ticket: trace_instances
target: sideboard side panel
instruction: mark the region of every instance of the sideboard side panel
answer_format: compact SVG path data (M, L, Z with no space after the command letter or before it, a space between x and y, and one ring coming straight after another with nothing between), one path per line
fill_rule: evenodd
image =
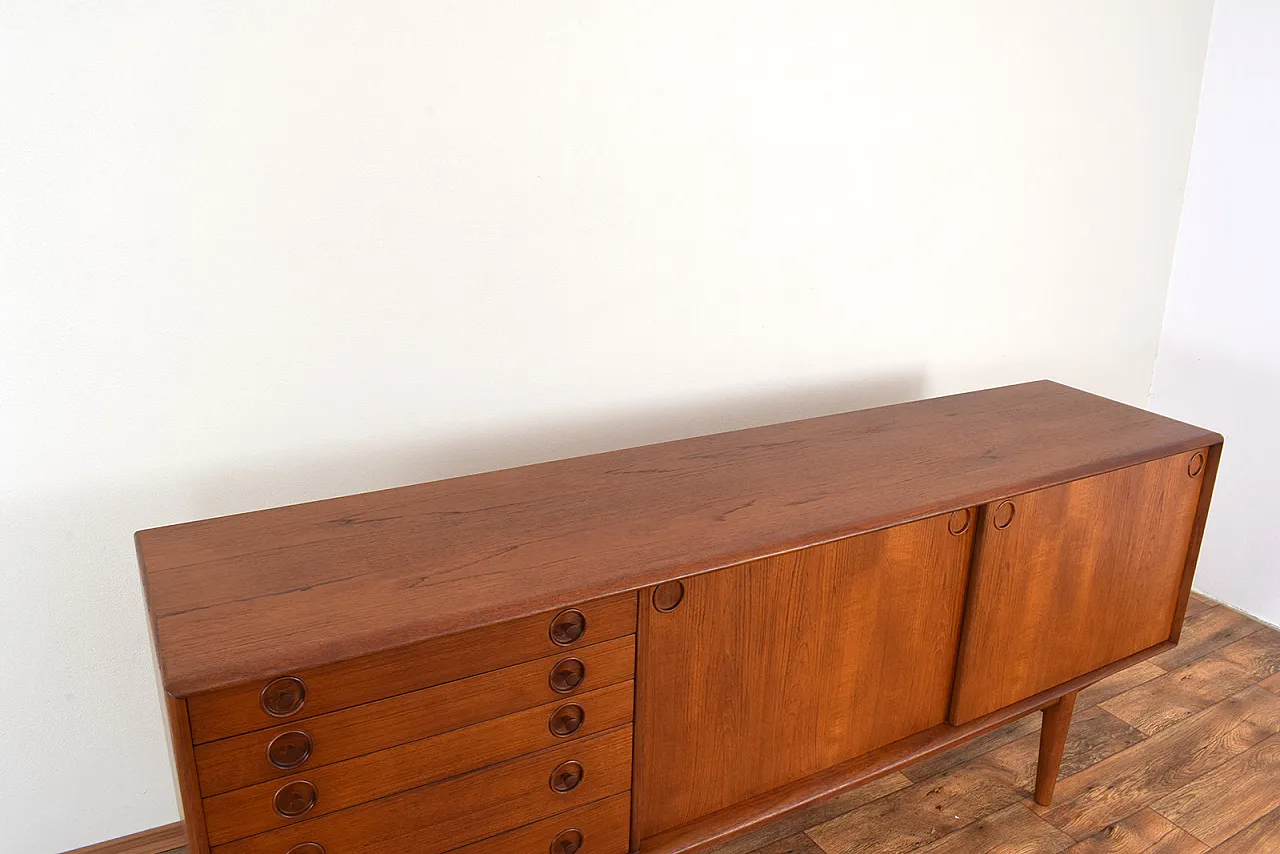
M1207 462L1207 449L1177 455L994 502L981 508L950 723L961 724L1169 639L1182 594L1184 573Z
M1173 618L1173 623L1170 641L1178 643L1183 627L1208 514L1222 451L1223 443L1219 442L1209 447L1206 453L1207 459L1198 496L1198 502L1180 584L1180 594Z
M173 748L180 802L182 807L184 828L186 833L188 854L209 854L210 850L192 743L188 708L185 698L176 698L166 693L165 700L171 741Z
M807 776L946 720L974 525L953 535L960 521L944 515L683 579L684 597L673 611L657 610L650 589L641 593L637 645L638 667L634 840L641 840Z

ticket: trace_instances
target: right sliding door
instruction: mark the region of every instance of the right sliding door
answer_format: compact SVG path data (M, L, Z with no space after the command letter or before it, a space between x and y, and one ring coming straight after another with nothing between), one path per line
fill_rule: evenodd
M950 719L953 724L964 723L1169 639L1181 592L1182 579L1208 451L1199 451L1165 458L994 502L980 509Z

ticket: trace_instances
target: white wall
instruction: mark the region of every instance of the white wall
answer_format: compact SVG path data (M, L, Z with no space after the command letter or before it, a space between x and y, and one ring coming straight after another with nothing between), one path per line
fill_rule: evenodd
M1280 625L1280 517L1277 513L1276 485L1280 480L1280 458L1274 445L1280 433L1280 108L1280 5L1271 0L1219 0L1214 15L1199 117L1164 326L1151 393L1152 409L1223 432L1226 441L1194 586L1205 594Z
M29 2L0 6L0 686L0 849L43 854L177 819L130 536L138 528L620 446L1046 376L1138 404L1148 392L1191 138L1210 11L1208 0L851 3L523 2Z

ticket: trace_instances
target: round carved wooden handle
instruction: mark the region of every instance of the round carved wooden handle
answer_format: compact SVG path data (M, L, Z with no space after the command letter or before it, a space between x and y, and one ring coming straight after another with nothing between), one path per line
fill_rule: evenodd
M318 843L310 842L305 842L290 848L286 854L326 854L324 847Z
M1194 478L1199 476L1204 469L1205 459L1203 453L1197 451L1190 458L1188 464L1188 473L1190 477Z
M310 781L294 781L280 788L274 796L273 803L276 811L282 816L288 818L293 818L303 815L311 810L315 805L317 798L317 789Z
M567 761L558 766L552 773L550 780L551 789L559 793L566 793L577 787L583 778L584 772L583 766L578 761Z
M263 689L260 699L262 709L268 714L275 717L288 717L301 709L306 700L306 684L300 679L292 675L275 679Z
M681 603L684 597L685 591L683 583L678 580L673 580L658 585L654 590L652 596L653 605L658 611L667 612L675 610Z
M550 849L551 854L576 854L582 847L584 839L582 832L577 829L569 829L558 834L552 842Z
M1012 523L1016 513L1016 508L1013 502L1008 500L1004 500L998 504L993 513L993 524L995 528L1002 530L1009 527Z
M558 737L567 737L580 729L585 719L585 711L579 704L567 704L557 709L551 717L549 727L552 734Z
M267 755L271 764L279 769L286 770L296 768L305 763L311 754L312 748L312 743L310 735L303 731L288 731L278 735L270 741L267 750Z
M586 618L580 610L570 609L562 612L556 616L550 627L550 639L558 645L565 646L572 644L582 637L586 629Z
M582 683L585 677L585 664L578 658L568 658L555 663L549 675L549 686L558 693L570 693Z

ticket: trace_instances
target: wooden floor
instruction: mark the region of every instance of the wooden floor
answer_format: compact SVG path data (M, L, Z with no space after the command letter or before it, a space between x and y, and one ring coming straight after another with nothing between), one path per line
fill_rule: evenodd
M1191 603L1180 646L1080 692L1053 807L1040 808L1031 801L1038 742L1038 713L968 744L715 849L714 854L1066 854L1280 854L1280 631L1195 595Z

